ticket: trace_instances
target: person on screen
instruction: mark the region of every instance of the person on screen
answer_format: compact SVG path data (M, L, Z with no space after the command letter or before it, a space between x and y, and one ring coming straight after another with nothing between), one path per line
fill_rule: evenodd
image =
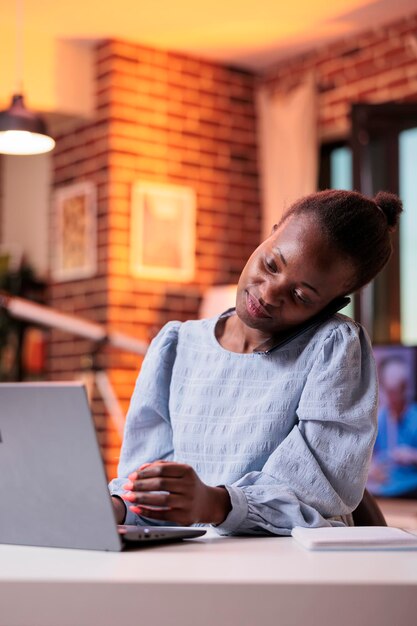
M351 523L350 515L362 498L376 434L377 378L370 342L363 328L344 315L331 314L318 325L292 336L310 320L371 281L385 265L391 254L391 232L396 226L402 207L398 197L381 191L373 200L355 192L329 190L306 196L293 204L247 261L239 280L235 307L211 319L167 323L152 342L142 365L128 411L117 477L109 484L118 523L137 524L211 524L222 534L289 534L294 526L316 527Z
M369 477L369 489L377 495L393 497L397 496L417 497L417 404L411 400L411 388L410 371L406 361L399 355L390 355L381 361L379 368L379 381L382 395L385 399L378 416L378 434L375 446Z

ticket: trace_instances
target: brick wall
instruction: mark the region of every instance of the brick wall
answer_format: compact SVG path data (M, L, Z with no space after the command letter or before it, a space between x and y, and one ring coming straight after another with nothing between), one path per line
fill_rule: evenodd
M251 73L194 58L110 40L97 48L96 79L97 109L94 123L81 125L72 132L58 137L54 157L54 187L90 179L96 184L98 197L98 273L93 279L51 284L50 302L52 306L93 320L147 341L167 320L196 318L204 289L212 285L236 281L247 258L259 241L260 221L254 100L255 77ZM196 269L194 281L185 284L133 278L129 270L130 205L132 183L140 180L191 186L197 195L196 242ZM54 379L71 377L82 368L83 357L92 349L90 343L55 331L51 335L49 364L50 374ZM141 361L137 356L108 349L101 354L100 362L107 370L125 411ZM96 396L93 408L109 476L114 475L121 439L105 414L100 400Z
M417 13L399 21L367 31L357 37L344 39L306 54L285 60L270 71L262 78L262 82L269 84L272 89L286 91L299 83L307 72L315 71L319 90L319 135L323 141L337 139L348 135L350 128L349 115L352 102L363 102L376 103L388 101L404 102L417 100Z

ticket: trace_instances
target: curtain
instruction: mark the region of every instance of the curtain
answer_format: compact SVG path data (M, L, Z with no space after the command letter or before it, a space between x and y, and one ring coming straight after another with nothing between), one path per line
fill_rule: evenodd
M257 94L258 126L259 137L262 201L262 238L269 236L273 225L278 222L283 213L296 199L313 192L317 190L318 166L318 112L315 76L311 72L301 84L289 92L285 93L274 91L266 85L260 87Z

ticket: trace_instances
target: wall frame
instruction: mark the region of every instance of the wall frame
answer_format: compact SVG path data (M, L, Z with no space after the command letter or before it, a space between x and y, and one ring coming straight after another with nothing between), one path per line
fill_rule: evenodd
M96 189L93 183L86 181L61 188L55 192L54 203L54 214L53 255L51 273L54 280L59 281L65 281L89 278L95 275L97 268L97 222Z
M195 270L196 199L194 190L189 187L149 182L138 182L132 186L131 237L131 252L130 259L132 275L149 279L186 282L193 279Z

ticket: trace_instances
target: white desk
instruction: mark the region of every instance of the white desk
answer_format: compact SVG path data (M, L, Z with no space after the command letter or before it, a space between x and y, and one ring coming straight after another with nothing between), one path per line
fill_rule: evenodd
M353 552L315 553L306 551L289 538L253 538L219 537L212 532L207 536L196 540L121 553L113 553L10 546L0 545L0 626L105 626L119 624L149 626L286 626L415 626L417 622L417 552Z

